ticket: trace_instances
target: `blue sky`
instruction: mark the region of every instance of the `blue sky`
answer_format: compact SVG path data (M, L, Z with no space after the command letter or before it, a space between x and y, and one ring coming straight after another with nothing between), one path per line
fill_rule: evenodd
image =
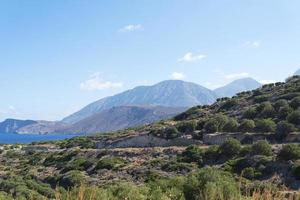
M296 0L285 1L281 0L213 0L209 1L199 0L111 0L107 1L91 0L47 0L43 1L31 0L1 0L0 5L0 88L2 92L0 102L0 120L7 118L58 120L95 100L141 85L150 85L163 80L175 78L198 83L209 88L214 88L241 77L250 76L264 82L283 80L300 67L300 11L299 13L300 1Z

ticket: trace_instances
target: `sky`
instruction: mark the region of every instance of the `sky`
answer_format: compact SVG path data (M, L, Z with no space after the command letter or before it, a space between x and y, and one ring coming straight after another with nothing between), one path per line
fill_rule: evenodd
M98 99L121 92L139 85L151 85L167 79L180 79L200 84L211 89L216 88L239 78L252 77L263 83L282 81L300 67L300 0L294 0L170 0L53 0L0 0L0 92L0 121L7 118L55 120L59 120Z

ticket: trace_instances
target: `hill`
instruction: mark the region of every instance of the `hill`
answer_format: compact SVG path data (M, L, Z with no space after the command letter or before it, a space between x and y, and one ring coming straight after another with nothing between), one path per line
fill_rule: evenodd
M140 86L135 88L113 96L105 98L95 102L88 105L84 108L77 112L61 120L66 123L75 123L94 114L114 107L128 105L139 105L143 106L146 105L172 107L189 107L197 105L204 105L213 103L216 99L216 95L208 89L199 85L193 83L176 80L169 80L158 83L152 86Z
M17 130L21 128L30 125L38 123L36 122L38 121L30 120L24 120L10 119L6 119L6 120L0 123L0 133L17 133Z
M214 90L215 94L219 97L229 97L233 96L238 93L243 91L247 91L259 88L261 85L260 83L252 78L242 78L244 79L239 79L234 81L230 83L225 86L218 88Z

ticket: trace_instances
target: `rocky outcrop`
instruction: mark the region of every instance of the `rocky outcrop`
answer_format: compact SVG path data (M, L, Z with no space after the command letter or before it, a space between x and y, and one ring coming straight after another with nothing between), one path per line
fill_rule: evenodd
M125 137L116 139L117 140L99 141L96 145L97 149L108 148L138 148L157 147L161 147L180 146L187 146L193 144L202 144L202 142L198 140L195 140L191 138L187 137L183 137L172 139L166 139L157 137L150 134L145 133L145 134L130 136Z

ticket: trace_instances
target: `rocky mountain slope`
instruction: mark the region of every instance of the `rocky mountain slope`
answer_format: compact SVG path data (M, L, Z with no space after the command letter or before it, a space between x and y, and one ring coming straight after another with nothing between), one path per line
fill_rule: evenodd
M66 133L75 134L86 134L100 132L104 132L113 131L145 124L155 122L163 119L167 119L172 117L179 113L187 109L185 108L164 107L160 106L121 106L115 107L101 112L93 115L76 123L65 129L59 131Z
M62 121L68 123L75 123L96 113L109 109L113 107L127 105L156 105L168 107L190 107L196 105L204 105L213 103L215 101L216 97L214 93L208 89L199 85L193 83L176 80L170 80L161 82L152 86L140 86L135 88L110 97L105 98L90 104L81 110L63 119Z

